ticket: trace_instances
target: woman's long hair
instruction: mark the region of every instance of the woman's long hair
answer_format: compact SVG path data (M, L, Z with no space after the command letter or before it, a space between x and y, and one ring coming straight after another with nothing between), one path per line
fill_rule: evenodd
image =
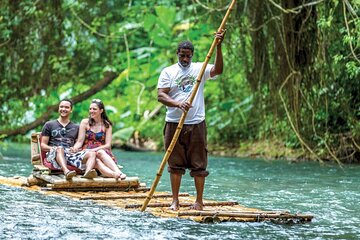
M103 109L103 113L102 111L101 116L102 121L106 128L109 128L110 124L112 127L112 123L108 117L106 113L105 108L103 102L99 99L94 99L90 102L93 103L95 103L99 108L100 110ZM95 121L89 115L89 124L90 126L94 126L95 125Z

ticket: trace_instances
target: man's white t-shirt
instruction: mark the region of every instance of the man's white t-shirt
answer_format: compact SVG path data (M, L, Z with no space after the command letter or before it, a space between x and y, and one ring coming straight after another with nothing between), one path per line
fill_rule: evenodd
M159 77L158 84L157 88L170 88L168 95L173 99L177 101L183 102L188 100L196 83L196 80L201 70L203 63L199 62L194 62L196 63L191 63L189 67L185 68L178 63L172 65L163 69ZM197 124L201 122L205 119L204 88L205 81L211 78L210 75L210 71L214 64L208 64L205 70L197 93L192 103L192 108L190 108L188 112L185 120L185 124ZM170 107L166 106L167 109L165 121L168 122L178 123L180 119L182 114L182 110L176 107Z

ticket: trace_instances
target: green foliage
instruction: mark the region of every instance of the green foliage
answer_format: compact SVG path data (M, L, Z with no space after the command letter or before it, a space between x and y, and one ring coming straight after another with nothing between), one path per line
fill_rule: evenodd
M129 140L133 133L135 129L134 127L127 127L129 128L124 128L120 130L115 132L113 135L113 139L115 140L119 140L123 142L125 142Z
M195 45L193 61L203 61L213 39L213 33L218 27L225 13L224 8L229 1L155 1L150 0L132 1L88 1L76 0L54 1L1 1L0 6L0 63L0 98L2 103L0 114L1 129L15 129L33 121L47 111L48 106L55 104L62 98L75 96L88 90L102 78L105 71L117 72L118 76L110 85L90 98L76 105L73 112L73 121L78 122L87 116L90 99L99 98L104 101L108 115L114 123L114 138L124 141L136 130L140 131L141 137L154 139L161 149L165 109L148 121L146 115L157 107L157 82L161 69L177 61L175 53L178 42L189 38ZM340 146L339 136L351 136L346 140L359 141L360 98L360 67L359 60L360 36L359 3L352 1L346 1L352 8L340 1L318 1L312 6L299 6L297 13L285 13L268 1L254 0L238 2L228 21L226 38L223 43L224 73L214 81L206 82L205 95L209 142L213 144L219 143L236 147L244 140L282 139L286 146L296 148L306 144L320 154L326 154L327 143L335 150ZM293 70L297 72L297 76L289 79L281 91L284 101L280 98L279 90ZM296 5L297 1L288 1ZM24 136L17 136L18 141Z

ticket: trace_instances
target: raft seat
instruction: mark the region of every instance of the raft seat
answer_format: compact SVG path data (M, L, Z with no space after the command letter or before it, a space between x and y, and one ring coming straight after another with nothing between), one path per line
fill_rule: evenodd
M46 158L46 152L41 150L41 137L42 137L40 132L35 132L37 133L32 133L31 138L31 159L33 166L39 170L43 170L46 169L50 171L50 173L54 173L54 174L58 173L62 173L62 171L54 167L51 162L49 162ZM70 170L74 170L78 173L79 173L83 172L81 170L73 166L69 165L67 165L68 169Z
M69 165L66 166L71 170L74 170L79 174L70 180L66 179L62 171L55 168L51 163L46 160L46 153L42 151L40 146L41 140L41 133L31 133L31 161L34 167L33 173L27 180L27 186L37 185L43 187L44 190L55 191L98 191L102 192L109 191L128 191L132 190L139 191L149 191L145 184L140 182L138 177L128 177L124 180L120 180L113 178L108 178L101 176L91 179L81 178L82 171L79 169Z

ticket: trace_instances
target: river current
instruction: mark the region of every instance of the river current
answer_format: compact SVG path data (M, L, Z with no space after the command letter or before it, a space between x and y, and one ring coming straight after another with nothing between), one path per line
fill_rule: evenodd
M291 163L278 160L270 161L240 158L209 157L210 174L206 181L204 199L224 201L237 201L244 206L270 210L287 210L293 213L308 213L314 215L313 222L302 224L277 224L269 222L253 223L240 223L234 222L211 224L202 224L188 220L172 218L159 218L146 213L116 209L96 204L90 201L79 201L63 197L45 195L16 188L0 185L0 239L167 239L309 239L360 239L360 208L359 204L360 194L359 180L360 176L360 165L347 165L342 168L334 164L321 165L314 162ZM150 187L163 156L163 153L138 153L113 150L124 170L128 176L137 176ZM9 145L1 148L3 158L0 162L0 176L30 176L32 169L30 162L30 148L26 145ZM195 195L193 180L187 172L182 181L181 191ZM170 192L169 174L165 170L156 190Z

